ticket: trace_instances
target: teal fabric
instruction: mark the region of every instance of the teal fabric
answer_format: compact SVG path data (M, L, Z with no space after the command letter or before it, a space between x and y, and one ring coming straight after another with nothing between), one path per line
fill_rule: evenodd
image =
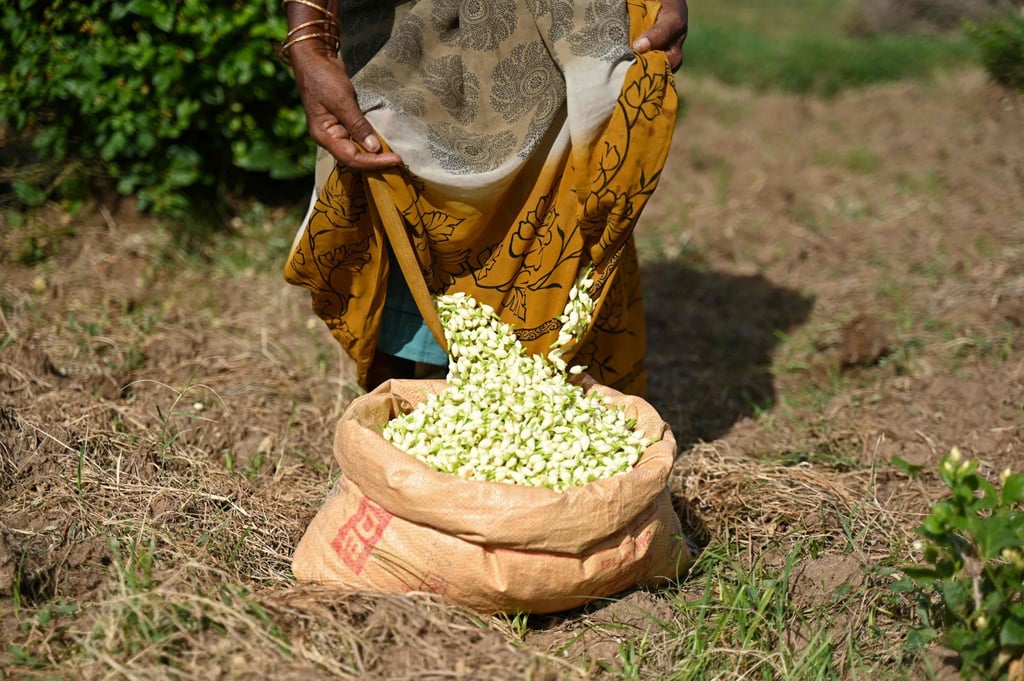
M382 317L377 347L382 352L417 362L443 366L448 365L448 355L435 340L418 309L412 295L397 263L392 256L389 270L386 298L382 313Z

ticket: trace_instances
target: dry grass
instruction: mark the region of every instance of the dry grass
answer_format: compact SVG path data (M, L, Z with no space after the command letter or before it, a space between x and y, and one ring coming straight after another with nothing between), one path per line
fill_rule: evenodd
M829 545L846 535L864 536L866 540L855 547L867 564L892 556L892 548L899 538L909 538L916 515L899 511L892 498L881 502L877 497L877 469L871 466L847 472L823 470L808 464L785 465L730 452L725 445L706 443L694 447L683 456L674 474L674 486L686 499L680 510L685 522L695 527L694 534L709 541L708 518L714 518L715 534L736 538L746 547L764 546L794 530L799 531L801 540L819 540ZM920 509L920 501L916 499L912 506ZM872 542L870 536L882 541Z
M28 394L30 399L0 410L4 502L0 530L0 579L8 597L0 601L0 622L6 666L25 676L205 679L272 675L276 678L396 678L395 669L406 669L406 678L552 678L573 673L574 667L536 652L517 649L487 621L430 599L326 592L295 586L290 573L290 555L335 473L329 458L329 433L350 388L329 385L315 397L283 347L257 334L244 341L251 324L245 311L220 315L213 330L163 322L148 330L145 341L154 347L189 347L192 332L204 347L237 344L236 352L179 362L170 351L143 363L115 400L106 400L54 377L22 370L41 345L16 344L22 351L3 367L9 395ZM58 325L55 334L29 315L19 314L6 324L12 337L46 339L45 347L78 347L66 356L71 377L103 385L111 370L96 356L96 347L136 343L125 328L105 330L103 345L83 348Z
M338 473L329 451L334 423L354 393L350 375L322 325L310 321L307 297L280 281L281 251L265 244L290 241L287 220L254 220L240 233L187 257L176 252L166 230L139 216L98 211L74 219L49 209L0 227L0 666L0 678L125 678L658 679L922 679L942 658L908 656L901 647L912 612L889 588L891 572L909 559L913 526L934 498L933 464L955 443L995 471L1022 462L1024 366L1015 352L1024 342L1013 283L1024 273L1019 198L992 199L1021 169L1019 112L976 76L929 86L899 85L827 102L701 86L658 197L647 213L663 245L685 240L686 252L644 263L652 297L651 351L655 396L683 445L672 484L681 516L705 550L683 583L654 591L637 591L556 616L482 618L427 598L333 593L296 586L289 571L290 554ZM862 311L874 315L904 355L837 369L838 329ZM825 149L838 159L851 138L874 150L898 143L899 153L868 174L814 161ZM51 246L40 263L17 263L28 235ZM732 163L727 183L696 149L697 141ZM913 479L891 463L897 456L922 469ZM842 209L865 196L863 212Z
M686 653L684 632L694 625L682 604L701 597L704 575L721 574L719 561L681 588L675 605L660 614L636 594L616 611L604 603L554 624L550 618L529 625L551 637L520 648L503 619L483 619L426 599L331 593L294 587L289 573L290 554L336 472L325 451L341 399L336 386L311 396L306 379L280 348L265 346L255 333L245 341L245 316L223 312L212 329L206 319L156 324L146 335L154 360L138 367L118 399L104 400L61 377L26 370L39 347L67 347L70 339L49 333L31 315L17 315L7 326L14 337L47 340L47 344L24 345L5 371L11 394L29 393L33 399L2 411L4 493L0 566L12 599L3 601L0 627L11 645L6 664L27 676L73 675L82 678L222 678L273 673L278 678L579 678L607 675L628 677L629 668L669 674ZM874 471L834 472L753 460L722 445L694 446L680 461L675 483L684 517L696 538L728 546L732 569L751 575L781 567L775 556L814 543L839 556L852 552L864 566L889 558L908 534L907 521L872 496ZM730 658L737 679L753 668L784 678L798 644L776 651L734 640L707 654ZM109 329L102 344L81 347L73 358L81 368L67 373L102 387L108 380L96 348L136 343L126 329ZM885 584L858 593L859 607L842 602L828 607L845 621L866 621ZM204 359L175 359L175 347L236 345L234 352L212 354ZM780 645L786 629L797 631L802 614L794 609L773 624L772 645ZM583 633L590 648L572 650ZM833 658L841 669L845 651L840 646ZM890 644L899 643L893 626Z

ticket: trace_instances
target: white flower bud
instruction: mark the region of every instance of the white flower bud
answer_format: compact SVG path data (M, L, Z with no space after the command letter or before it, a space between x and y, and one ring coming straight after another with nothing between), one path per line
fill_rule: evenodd
M391 420L381 430L386 439L436 469L468 479L546 486L557 491L629 470L650 443L609 397L583 393L582 388L567 382L564 347L555 347L547 357L527 354L508 325L498 321L492 309L461 293L435 299L451 353L447 390L427 398L414 411ZM558 338L564 346L582 337L588 327L594 304L584 289L578 286L560 320L563 326ZM581 374L585 367L573 366L568 373Z

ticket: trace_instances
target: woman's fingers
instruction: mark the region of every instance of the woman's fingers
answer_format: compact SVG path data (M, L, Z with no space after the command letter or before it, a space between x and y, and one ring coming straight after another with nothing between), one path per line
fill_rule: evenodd
M634 51L641 54L651 50L660 50L665 52L673 72L681 66L682 60L682 47L688 33L688 8L685 0L662 0L660 10L654 24L633 42L632 47Z
M342 123L347 130L351 139L358 140L365 150L371 152L380 152L381 146L374 130L357 106L350 108L347 107L342 110L341 117Z
M373 170L402 164L401 158L393 152L381 152L381 144L373 128L359 107L354 90L342 64L338 60L321 56L302 60L294 64L298 86L306 114L310 134L317 143L331 153L340 163L358 170Z
M316 142L331 153L340 163L357 170L375 170L402 164L401 158L393 152L380 152L381 145L368 121L360 113L357 117L347 114L352 123L348 126L325 107L322 116L319 121L311 123L310 129Z

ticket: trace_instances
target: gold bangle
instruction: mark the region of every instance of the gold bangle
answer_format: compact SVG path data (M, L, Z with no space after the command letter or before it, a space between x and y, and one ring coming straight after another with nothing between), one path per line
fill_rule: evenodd
M319 39L336 54L340 48L340 36L342 25L339 18L327 8L316 3L311 0L282 0L281 6L285 7L291 3L296 3L315 9L323 15L322 19L307 21L289 30L279 51L279 56L284 63L290 65L289 49L297 43L310 39ZM323 32L312 33L296 37L296 33L315 26L323 28Z
M286 65L290 65L290 57L288 51L291 47L300 42L311 39L320 39L325 45L336 53L340 47L340 40L337 35L330 33L311 33L293 38L285 42L281 47L279 53L280 58Z
M301 4L305 6L309 7L318 11L335 24L339 31L342 25L338 16L325 7L309 0L282 0L281 6L284 7L288 4L293 3Z
M315 26L320 26L324 28L326 32L330 33L336 37L339 37L335 31L333 31L334 25L326 19L320 19L316 20L308 21L293 27L287 34L283 42L287 42L303 29Z

